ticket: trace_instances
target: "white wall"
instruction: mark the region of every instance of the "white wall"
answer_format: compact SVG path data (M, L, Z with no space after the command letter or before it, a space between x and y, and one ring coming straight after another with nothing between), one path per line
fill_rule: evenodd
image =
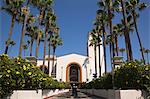
M74 62L79 64L82 68L82 81L85 82L86 80L86 69L87 68L83 67L83 64L85 60L87 57L88 56L85 56L77 54L67 54L69 55L62 56L57 58L57 66L56 79L58 80L62 79L62 81L66 81L66 69L69 64Z
M34 90L17 90L12 92L14 93L12 95L7 97L6 99L42 99L42 90L36 90L38 91Z
M80 89L81 92L84 92L89 94L98 96L103 97L107 99L147 99L148 92L147 94L145 91L139 90L112 90L108 89L110 90L98 89Z

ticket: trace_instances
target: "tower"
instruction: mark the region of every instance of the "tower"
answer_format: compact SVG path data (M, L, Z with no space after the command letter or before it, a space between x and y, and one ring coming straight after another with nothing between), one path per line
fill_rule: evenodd
M102 38L101 40L100 47L98 46L97 45L95 49L94 47L96 46L92 45L94 46L90 46L91 41L92 37L90 32L88 35L88 45L87 43L88 52L89 62L89 66L90 70L93 75L96 74L98 78L100 76L100 72L102 77L105 71L104 55L104 52L102 42ZM100 58L100 62L99 59L99 57ZM100 57L99 56L100 54Z

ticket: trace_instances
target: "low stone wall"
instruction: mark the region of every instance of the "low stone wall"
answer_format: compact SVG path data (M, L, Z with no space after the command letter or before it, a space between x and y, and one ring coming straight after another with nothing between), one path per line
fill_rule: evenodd
M62 93L67 92L70 90L68 89L56 89L52 90L52 89L47 90L43 90L39 89L41 90L16 90L12 92L14 93L10 96L8 96L2 99L47 99L45 98L49 97Z
M148 94L144 91L138 90L110 90L96 89L80 89L81 92L88 93L89 94L98 96L103 97L107 99L148 99L146 98Z
M67 92L70 90L68 89L56 89L52 90L48 89L49 90L43 90L42 94L43 98L44 99L45 99L52 96L62 93Z
M12 95L5 98L3 99L42 99L42 90L17 90L13 91L13 94Z

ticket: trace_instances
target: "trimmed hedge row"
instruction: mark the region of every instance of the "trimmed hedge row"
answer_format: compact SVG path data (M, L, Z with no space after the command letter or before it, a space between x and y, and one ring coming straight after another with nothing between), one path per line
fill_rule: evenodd
M114 76L112 76L112 72L107 74L102 77L96 79L88 83L84 84L83 85L81 88L85 88L89 89L93 88L98 89L113 89L113 84L112 84L114 81L114 88L119 89L143 89L150 92L150 65L144 65L143 63L136 60L137 61L127 62L126 62L122 64L114 70ZM113 82L112 83L112 78L114 78Z
M0 97L2 97L7 96L7 95L12 93L14 91L12 90L29 89L57 89L68 88L70 87L69 84L63 83L57 82L59 81L54 80L46 74L45 74L36 66L35 66L27 61L27 60L21 58L15 57L17 58L9 58L9 56L4 54L0 55Z

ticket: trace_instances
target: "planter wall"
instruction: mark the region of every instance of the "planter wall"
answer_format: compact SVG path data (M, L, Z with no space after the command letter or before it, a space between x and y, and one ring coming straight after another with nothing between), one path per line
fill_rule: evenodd
M51 90L53 89L50 89L46 90L16 90L12 92L14 93L10 96L3 98L4 99L45 99L52 96L65 92L68 92L70 90L68 89L57 89Z
M81 92L88 93L89 94L98 96L103 97L107 99L147 99L146 96L147 98L147 93L145 91L137 90L110 90L96 89L80 89Z
M17 90L13 91L13 94L12 95L5 98L3 99L42 99L42 90Z
M42 95L43 99L45 99L49 97L51 97L58 94L62 93L67 92L70 90L68 89L56 89L52 90L48 89L49 90L43 90Z

